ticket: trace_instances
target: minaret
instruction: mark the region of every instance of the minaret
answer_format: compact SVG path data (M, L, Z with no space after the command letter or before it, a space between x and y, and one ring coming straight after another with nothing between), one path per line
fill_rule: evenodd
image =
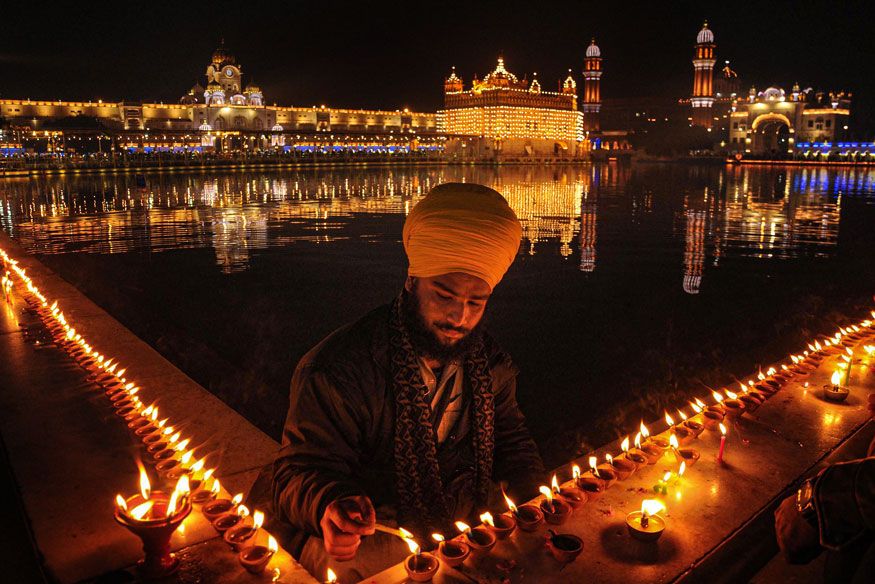
M712 127L713 118L712 107L714 102L713 79L713 69L715 62L715 52L716 46L713 33L705 22L702 29L698 32L695 48L695 56L693 60L694 74L693 92L691 97L692 113L692 124L709 128Z
M593 38L585 53L585 57L583 74L584 78L583 112L584 131L598 131L600 127L599 122L599 113L601 105L600 92L600 78L602 74L602 60L600 50Z

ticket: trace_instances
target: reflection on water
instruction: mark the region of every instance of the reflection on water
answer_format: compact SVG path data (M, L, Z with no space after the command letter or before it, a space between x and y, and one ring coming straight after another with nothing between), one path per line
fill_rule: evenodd
M289 173L149 176L145 188L136 186L132 176L54 178L0 183L0 226L37 254L157 252L208 247L215 251L216 263L225 274L246 270L253 254L303 241L324 244L343 239L398 239L399 233L385 221L368 222L363 232L358 217L406 214L433 185L449 181L477 181L499 190L514 208L523 225L522 255L548 255L562 262L577 254L580 272L595 272L600 265L599 232L615 234L621 246L624 232L637 229L653 239L653 253L671 239L684 241L682 287L689 294L699 294L707 265L716 270L723 256L762 258L828 257L838 242L842 199L850 196L872 201L875 171L862 169L713 167L676 168L667 179L665 169L608 165L561 168L495 168L449 167L315 171ZM666 233L655 209L672 213L674 228ZM600 217L607 207L609 218Z

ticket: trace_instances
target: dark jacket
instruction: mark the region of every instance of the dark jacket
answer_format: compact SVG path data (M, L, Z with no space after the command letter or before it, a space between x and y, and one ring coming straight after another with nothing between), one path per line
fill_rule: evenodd
M389 344L389 306L384 306L373 311L357 322L335 331L304 356L296 368L291 384L289 409L283 432L281 449L274 463L273 492L275 510L301 534L322 536L319 523L326 506L337 498L359 494L368 495L377 507L395 502L394 441L395 411L390 369ZM544 467L515 399L517 370L506 353L487 334L485 340L495 395L495 447L493 471L493 481L507 481L511 492L522 500L535 494L545 475ZM437 451L446 492L454 494L458 510L464 509L474 479L473 450L468 416L461 421Z

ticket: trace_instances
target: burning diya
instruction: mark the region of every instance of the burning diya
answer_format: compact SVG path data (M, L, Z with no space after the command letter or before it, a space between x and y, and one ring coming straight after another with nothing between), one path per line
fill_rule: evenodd
M587 501L587 497L585 493L575 486L567 487L560 487L556 476L554 473L551 483L551 488L554 494L569 504L573 509L581 506Z
M574 483L586 496L587 501L594 501L598 499L605 490L605 482L591 474L585 476L581 476L579 467L575 464L572 469Z
M655 464L663 454L668 447L668 441L660 438L658 441L654 438L650 438L649 431L642 421L640 425L640 436L645 441L636 440L636 447L643 452L647 464Z
M606 454L606 461L616 475L618 480L625 480L637 470L637 465L625 456L614 458L610 454ZM626 450L628 450L628 436L625 440Z
M681 448L677 439L673 432L670 438L671 449L675 456L677 461L687 466L691 466L700 459L700 454L697 450L690 448Z
M501 514L494 516L488 511L480 515L480 519L486 527L486 529L492 532L498 540L506 539L515 529L517 524L515 519L509 515Z
M479 527L473 529L462 521L455 522L456 528L465 535L467 543L470 548L472 554L476 557L481 556L489 552L496 543L496 536L485 528Z
M511 499L504 493L504 497L510 511L515 519L520 530L528 532L534 531L540 523L544 520L544 516L541 510L536 506L527 504L517 507Z
M560 525L564 523L572 513L572 507L562 499L554 496L553 492L548 486L542 486L538 489L545 498L540 504L540 508L547 522L556 525Z
M267 546L257 545L248 546L242 549L238 555L238 559L241 565L249 572L253 574L261 574L265 569L267 565L278 550L278 544L273 536L269 535Z
M695 402L689 402L694 412L694 416L688 419L679 409L679 413L683 419L682 425L692 431L695 439L705 430L705 424L699 419L704 419L703 409Z
M450 567L457 567L463 563L470 553L470 547L465 542L452 540L448 541L440 534L436 533L431 536L438 544L438 555L443 562Z
M688 442L695 438L692 430L681 424L676 425L673 418L665 411L665 418L669 431L673 432L676 435L679 442L684 443Z
M264 513L256 509L253 514L251 524L247 521L243 520L236 525L227 529L223 535L223 539L231 546L233 550L238 551L243 547L247 546L249 542L255 538L264 521Z
M626 447L624 450L624 456L631 461L638 467L647 464L647 456L640 447L641 445L641 434L639 431L634 438L634 448L628 450L628 437L623 443Z
M843 372L840 370L836 370L831 377L831 383L823 386L823 395L825 399L835 402L843 402L849 397L849 387L842 385Z
M226 513L229 513L238 506L243 499L243 493L237 493L232 500L224 499L218 499L204 505L201 511L207 519L207 521L214 521ZM220 482L216 480L213 486L215 489L215 483Z
M665 510L665 506L661 501L653 499L645 499L642 503L641 510L633 512L627 515L626 524L629 534L637 540L644 542L655 542L660 538L666 527L666 522L658 513Z
M189 489L187 477L181 478L170 496L160 491L152 491L150 482L144 468L140 464L140 493L126 499L117 494L114 517L116 521L141 539L143 543L144 557L136 566L144 578L151 579L161 578L175 572L179 565L179 561L170 551L170 540L173 533L190 513L192 508L188 499Z
M210 489L204 488L214 472L214 469L210 469L205 474L200 489L194 491L191 496L191 502L196 505L202 505L215 499L218 495L221 489L221 486L218 479L213 479Z
M426 582L431 580L438 571L440 564L437 558L431 554L422 552L420 546L412 539L405 538L404 540L410 549L411 553L404 562L405 569L410 579L415 582Z
M548 528L546 536L546 546L556 560L563 564L569 563L573 561L579 556L583 549L583 540L577 536L569 534L557 534L552 530Z
M241 523L250 514L249 510L246 506L241 504L237 508L234 512L229 512L221 515L211 522L211 524L218 533L222 534Z
M744 413L746 407L744 403L738 399L738 395L728 390L724 390L727 399L723 400L722 404L724 408L726 415L731 418L736 418L740 416Z

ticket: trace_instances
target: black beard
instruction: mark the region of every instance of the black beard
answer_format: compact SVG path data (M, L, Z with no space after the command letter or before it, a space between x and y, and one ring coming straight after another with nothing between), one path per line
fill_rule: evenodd
M462 362L467 354L471 352L481 338L486 315L484 314L479 323L465 336L458 341L451 345L444 344L429 327L423 318L420 308L420 304L414 288L413 292L409 293L405 290L402 301L402 305L404 325L409 335L412 346L416 353L423 357L436 360L444 364L454 361Z

